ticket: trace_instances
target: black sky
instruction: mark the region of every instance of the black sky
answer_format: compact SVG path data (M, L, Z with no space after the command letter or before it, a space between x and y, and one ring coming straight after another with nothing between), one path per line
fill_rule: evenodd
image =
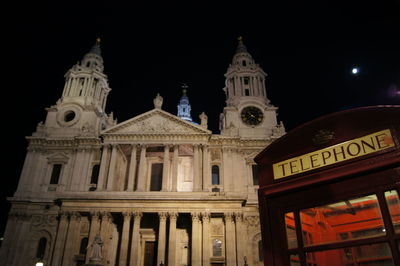
M27 143L24 137L32 134L38 122L44 121L46 114L45 108L55 104L62 92L65 73L90 50L98 36L102 39L101 48L112 93L108 96L107 113L113 111L119 123L153 108L153 99L158 92L164 97L163 109L174 114L181 94L181 84L186 82L194 120L199 121L198 116L203 110L209 116L209 128L218 134L218 117L225 104L224 88L224 75L236 49L238 36L242 36L247 49L268 75L267 80L267 96L275 106L279 107L279 118L289 130L307 121L325 114L359 106L387 104L400 104L400 96L395 94L400 88L400 1L338 1L322 4L307 4L302 1L263 1L262 5L244 1L238 3L214 1L218 5L205 1L163 1L144 4L137 1L100 1L29 1L10 8L10 18L3 24L7 26L3 34L3 62L7 70L2 85L2 102L4 150L8 155L2 160L1 193L1 213L0 236L4 229L5 216L10 206L4 200L15 191L26 152ZM353 66L360 66L360 74L355 76L350 73Z

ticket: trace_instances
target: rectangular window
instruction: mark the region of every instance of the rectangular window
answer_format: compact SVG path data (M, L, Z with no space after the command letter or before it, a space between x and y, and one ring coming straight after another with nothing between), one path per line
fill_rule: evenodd
M161 191L162 187L163 166L163 164L161 163L154 163L153 165L152 163L151 176L150 191Z
M259 180L258 169L257 165L252 165L252 171L253 181L253 185L259 185Z
M50 182L50 184L58 184L61 172L62 164L54 164L53 166Z
M99 175L100 166L101 165L97 164L93 166L92 171L91 179L90 183L93 184L97 184Z
M212 185L218 185L220 184L219 171L219 166L215 165L214 165L212 167Z

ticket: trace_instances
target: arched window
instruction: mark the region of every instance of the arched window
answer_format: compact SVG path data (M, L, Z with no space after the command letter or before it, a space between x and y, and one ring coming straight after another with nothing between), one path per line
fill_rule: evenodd
M219 185L220 183L219 166L215 165L213 165L212 168L212 185Z
M84 255L86 254L87 250L88 243L88 239L89 238L86 237L82 238L80 245L79 254Z
M39 240L37 251L36 254L36 258L41 259L43 259L45 254L47 242L47 238L43 237Z

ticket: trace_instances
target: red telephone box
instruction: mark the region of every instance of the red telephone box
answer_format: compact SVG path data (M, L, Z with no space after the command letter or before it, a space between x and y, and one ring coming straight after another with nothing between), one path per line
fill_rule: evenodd
M311 121L291 131L264 149L255 159L258 164L260 176L259 187L259 203L265 265L400 265L400 106L372 106L338 112Z

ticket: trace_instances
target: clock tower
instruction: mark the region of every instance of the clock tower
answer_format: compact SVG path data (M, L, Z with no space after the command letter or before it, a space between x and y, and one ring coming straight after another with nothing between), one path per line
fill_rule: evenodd
M253 138L258 139L262 138L279 137L284 134L284 128L282 123L277 124L277 107L273 106L267 97L265 84L265 80L267 75L255 61L246 48L241 37L239 37L236 51L225 75L226 76L224 91L226 95L226 106L220 116L220 129L222 135L235 136L245 138Z

